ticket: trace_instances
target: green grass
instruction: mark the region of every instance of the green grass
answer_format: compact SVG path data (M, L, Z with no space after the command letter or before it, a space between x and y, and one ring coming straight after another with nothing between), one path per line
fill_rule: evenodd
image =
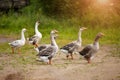
M18 15L13 14L9 15L4 15L0 17L1 18L0 25L0 33L1 35L13 37L18 38L20 37L20 33L22 28L26 28L27 30L26 34L25 32L26 37L28 37L34 34L34 26L36 21L39 20L41 21L41 24L39 26L39 30L43 35L42 42L45 43L49 43L50 41L49 42L50 31L53 29L57 29L59 32L59 38L57 40L60 45L63 45L67 43L77 39L78 35L78 33L80 26L84 26L88 28L88 29L83 32L82 36L83 40L83 44L87 44L93 42L95 36L98 32L102 32L105 33L105 36L99 41L103 44L119 44L120 40L119 33L120 35L119 29L120 31L120 26L117 25L120 23L113 24L109 27L106 27L102 26L102 22L101 25L95 25L93 26L89 24L88 25L83 22L85 21L84 19L79 21L80 20L72 18L70 19L63 19L57 20L53 18L48 17L41 15L42 14L33 17L33 15L22 15L15 13ZM35 13L34 15L36 15ZM116 27L117 26L119 27Z
M34 26L36 21L39 20L40 20L41 24L39 26L39 31L42 33L43 37L41 43L41 44L50 43L50 31L53 29L55 29L59 31L59 37L57 38L57 42L60 47L68 43L77 39L78 37L78 32L80 27L83 26L87 27L88 29L84 31L83 30L82 37L83 41L83 45L86 45L92 43L95 37L98 32L102 32L106 35L100 39L100 43L104 45L115 44L120 44L120 35L119 37L120 31L119 32L120 28L118 25L120 23L113 24L109 27L105 27L100 25L95 25L93 26L89 24L84 24L84 17L83 20L79 20L74 18L68 19L56 19L44 16L45 15L40 14L33 17L33 15L22 15L15 13L13 14L0 16L1 19L0 24L0 35L5 36L16 39L19 39L20 37L20 33L22 28L26 28L28 30L25 33L26 38L31 36L34 35ZM4 52L4 50L7 46L8 49L9 47L7 43L3 44L0 44L0 46L3 46L0 50ZM34 14L35 16L35 13ZM117 26L119 27L116 27Z

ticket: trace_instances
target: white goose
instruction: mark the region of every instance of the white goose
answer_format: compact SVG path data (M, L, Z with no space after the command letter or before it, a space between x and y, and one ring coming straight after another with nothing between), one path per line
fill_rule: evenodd
M82 44L82 40L81 35L83 30L88 29L84 27L81 27L79 30L78 36L78 40L72 42L60 48L60 51L66 54L67 60L70 54L71 58L72 60L73 58L73 53L77 52L79 49L80 47L81 49Z
M32 44L36 46L38 46L38 42L41 40L42 36L43 35L39 32L38 27L40 23L38 20L35 24L35 35L31 37L28 39L30 44Z
M25 40L26 42L25 38L24 33L26 30L24 27L21 32L21 39L20 40L16 40L10 43L7 43L11 46L12 50L12 53L14 53L14 49L17 48L18 48L18 53L19 51L19 49L20 47L25 45Z
M105 35L102 33L98 33L96 36L95 40L94 40L93 44L88 45L84 48L83 49L83 50L78 53L83 56L84 56L84 57L88 62L89 64L90 62L90 60L93 59L95 52L96 54L99 49L99 41L98 43L99 38L100 38Z
M56 36L55 32L56 33L59 31L55 30L52 30L50 34L51 38L51 45L50 45L46 48L40 51L38 55L36 56L39 56L40 61L47 62L49 64L51 64L51 60L56 53L57 53L59 49L57 44L55 40Z

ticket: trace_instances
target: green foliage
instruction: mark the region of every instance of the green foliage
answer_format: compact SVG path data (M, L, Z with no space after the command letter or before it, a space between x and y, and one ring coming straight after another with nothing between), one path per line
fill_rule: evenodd
M114 13L115 13L120 15L120 1L118 0L111 0L105 4L103 4L105 3L101 4L98 2L96 1L98 0L40 0L39 2L40 6L44 13L44 14L48 14L47 15L55 17L55 16L57 17L61 16L62 17L78 17L76 18L80 17L80 18L84 15L91 13L95 13L92 15L101 14L101 10L103 12L108 12L109 14ZM90 9L90 13L89 11Z
M75 0L77 1L73 0L40 0L41 6L43 6L42 9L44 12L46 14L52 16L50 15L55 16L59 16L63 17L66 16L66 17L81 16L83 13L84 15L84 13L90 4L90 1L88 0Z

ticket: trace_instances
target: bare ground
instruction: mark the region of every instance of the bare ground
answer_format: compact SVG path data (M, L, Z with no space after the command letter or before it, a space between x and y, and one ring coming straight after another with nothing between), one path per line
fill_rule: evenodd
M103 46L96 55L94 59L93 59L91 64L89 64L82 58L80 58L80 56L76 54L75 56L74 54L74 60L66 60L64 54L58 54L54 57L52 65L47 65L43 63L35 61L34 62L38 63L36 64L32 63L34 64L21 65L17 65L18 63L15 64L18 66L14 66L11 64L10 63L14 61L15 63L15 60L13 56L6 54L2 54L0 57L0 64L5 66L0 70L0 80L120 80L120 59L118 57L114 57L112 56L110 47L106 46ZM1 62L4 61L4 63Z
M74 56L74 60L66 60L65 55L63 54L58 54L53 58L52 65L48 65L44 63L39 62L34 59L31 60L35 60L33 62L26 64L22 64L17 62L16 57L19 58L23 57L18 54L2 53L0 55L0 80L120 80L120 58L116 57L113 57L112 52L110 52L114 49L109 46L102 46L101 48L92 61L91 65L90 63L89 65L86 60L83 59L80 55L76 54ZM28 56L30 55L28 54L27 54ZM28 53L30 53L29 51Z

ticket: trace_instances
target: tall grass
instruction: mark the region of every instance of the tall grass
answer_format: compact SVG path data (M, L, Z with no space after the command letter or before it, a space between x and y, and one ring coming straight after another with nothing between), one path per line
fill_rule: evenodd
M28 37L34 34L34 26L36 21L39 20L40 20L41 24L39 26L39 31L43 34L43 38L42 41L46 43L46 42L50 42L48 41L49 37L49 34L52 29L57 29L59 31L59 35L58 42L63 45L67 43L77 39L78 35L79 28L82 26L87 27L88 29L84 31L82 36L84 44L91 43L93 40L95 36L98 32L102 32L106 34L105 35L101 40L102 43L107 44L120 44L120 35L119 37L120 32L119 29L120 31L119 23L115 23L108 27L101 26L103 25L101 22L101 25L93 25L88 23L88 24L86 23L84 17L82 20L74 19L75 18L69 19L63 19L57 20L53 18L47 17L43 15L39 15L34 14L34 19L32 14L31 16L27 15L13 14L11 15L4 15L0 17L1 21L0 22L0 34L2 35L6 35L10 36L14 35L15 36L19 36L22 28L26 28L27 29L26 36ZM39 16L39 18L37 17ZM89 17L88 18L89 20ZM87 22L87 19L86 20Z
M43 34L42 43L49 43L50 41L49 42L50 31L53 29L57 29L59 32L59 36L57 40L58 44L63 45L77 39L78 35L79 28L82 26L89 28L83 32L82 36L84 45L90 43L92 43L96 34L99 32L101 32L105 33L105 36L99 41L103 44L120 44L120 35L119 37L120 31L120 15L118 15L113 9L112 11L106 8L104 10L103 7L99 9L95 8L95 6L91 6L89 10L84 14L80 17L76 18L77 17L65 18L57 17L52 15L52 16L53 17L44 15L43 10L42 12L42 7L38 4L38 0L33 0L35 1L31 1L31 5L28 6L23 9L19 10L22 12L20 13L16 13L11 11L10 13L0 16L0 34L5 36L14 37L20 37L20 32L22 28L26 28L27 30L26 34L25 32L26 37L28 37L34 34L34 26L36 21L39 20L40 20L41 24L39 26L39 31ZM112 8L110 7L109 7L110 9Z

